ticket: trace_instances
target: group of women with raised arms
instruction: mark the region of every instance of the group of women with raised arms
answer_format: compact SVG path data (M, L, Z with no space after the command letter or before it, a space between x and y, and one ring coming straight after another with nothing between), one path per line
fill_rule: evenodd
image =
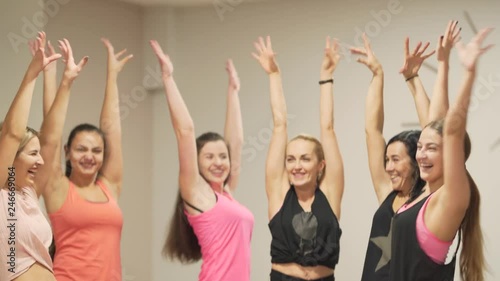
M73 128L66 143L61 142L72 86L88 62L88 57L75 61L70 43L65 39L59 41L59 55L41 31L30 45L33 58L0 129L0 180L1 222L15 221L15 240L13 244L0 242L0 262L7 267L0 272L1 280L27 281L86 280L121 281L120 245L123 217L118 201L123 185L123 164L118 85L119 74L132 57L124 50L116 53L110 40L101 39L108 53L106 85L99 126L84 123ZM421 130L404 131L385 141L383 134L384 120L384 69L374 53L367 37L363 36L364 46L350 48L359 63L367 67L372 74L366 97L365 128L369 171L379 206L374 215L361 277L362 281L384 281L453 280L458 246L462 248L458 264L463 281L484 281L484 259L479 210L480 198L478 188L464 165L472 148L466 129L467 114L480 56L490 48L481 46L491 28L480 30L468 44L462 44L458 22L450 20L434 51L427 51L430 43L419 43L410 53L410 39L406 38L404 44L404 65L400 70L414 99ZM288 137L287 111L281 71L269 36L256 40L252 55L268 76L273 126L265 167L265 190L268 202L268 224L271 234L271 281L298 280L333 281L340 255L342 230L340 222L344 189L344 165L334 126L334 84L344 82L334 80L334 74L342 59L338 41L327 36L319 74L320 105L319 109L320 139L306 134ZM251 211L235 199L234 193L240 181L243 143L243 128L239 97L240 79L231 58L225 63L228 76L227 106L224 133L208 132L196 136L194 123L175 81L172 60L153 39L150 44L159 62L171 121L177 141L179 168L177 199L163 250L163 256L186 263L202 260L199 281L249 281L251 274L251 241L255 221ZM35 82L41 71L44 75L43 102L43 122L39 133L27 125ZM464 71L456 101L450 105L448 99L449 54L454 47ZM418 74L423 62L436 53L438 70L432 97L428 97ZM61 57L64 64L60 85L56 84L56 61ZM0 228L0 239L7 242L12 235L9 225ZM50 223L46 219L38 204L38 196L43 196ZM456 249L450 247L455 238L460 240ZM448 250L453 255L447 263ZM66 158L61 164L61 152Z

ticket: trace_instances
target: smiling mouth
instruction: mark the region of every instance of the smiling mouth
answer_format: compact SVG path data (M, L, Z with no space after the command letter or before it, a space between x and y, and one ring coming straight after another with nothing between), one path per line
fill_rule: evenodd
M81 166L85 169L90 169L94 167L96 165L94 164L80 164L80 166Z

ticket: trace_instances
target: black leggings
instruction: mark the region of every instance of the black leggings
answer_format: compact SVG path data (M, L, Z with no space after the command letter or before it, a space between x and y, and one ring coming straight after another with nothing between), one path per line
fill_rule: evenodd
M317 279L312 280L308 280L290 276L284 274L275 270L272 270L270 275L271 279L271 281L335 281L335 279L334 275L329 276Z

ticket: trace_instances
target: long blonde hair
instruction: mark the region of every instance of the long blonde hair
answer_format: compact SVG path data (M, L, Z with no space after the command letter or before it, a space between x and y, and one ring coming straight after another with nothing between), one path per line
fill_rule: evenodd
M18 155L24 148L27 144L32 139L36 137L39 137L39 133L35 130L33 128L27 127L26 128L25 133L21 141L17 151L16 156L17 157ZM1 135L3 127L4 121L0 122L0 135Z

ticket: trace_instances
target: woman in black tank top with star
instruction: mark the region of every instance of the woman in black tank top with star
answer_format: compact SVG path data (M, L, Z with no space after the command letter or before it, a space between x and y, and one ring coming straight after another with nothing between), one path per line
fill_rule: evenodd
M366 36L363 36L364 48L350 48L353 54L362 55L357 61L367 66L373 74L366 99L365 122L365 128L369 166L373 185L380 206L374 214L361 280L365 281L387 281L389 277L389 272L391 257L391 222L394 214L410 197L415 198L420 194L425 183L420 177L417 162L415 158L420 131L416 130L404 131L391 138L386 146L383 134L384 117L383 100L384 73L382 67L372 50L370 43ZM408 37L405 41L405 63L400 72L406 79L409 87L413 94L426 97L425 90L419 80L414 84L418 76L418 72L424 60L433 55L434 51L424 55L429 43L417 45L413 53L409 53L409 41ZM437 83L442 83L438 78Z
M344 187L343 163L333 125L333 73L340 58L337 41L328 38L320 74L320 120L321 136L320 141L310 136L300 135L288 142L286 117L287 113L285 99L283 93L281 76L270 41L268 36L265 43L263 37L255 44L256 51L253 55L270 77L270 94L274 125L273 133L268 152L266 164L266 189L268 204L269 227L273 238L271 245L272 266L271 281L288 280L315 280L334 281L334 268L338 261L341 231L338 222L340 217L341 203Z

